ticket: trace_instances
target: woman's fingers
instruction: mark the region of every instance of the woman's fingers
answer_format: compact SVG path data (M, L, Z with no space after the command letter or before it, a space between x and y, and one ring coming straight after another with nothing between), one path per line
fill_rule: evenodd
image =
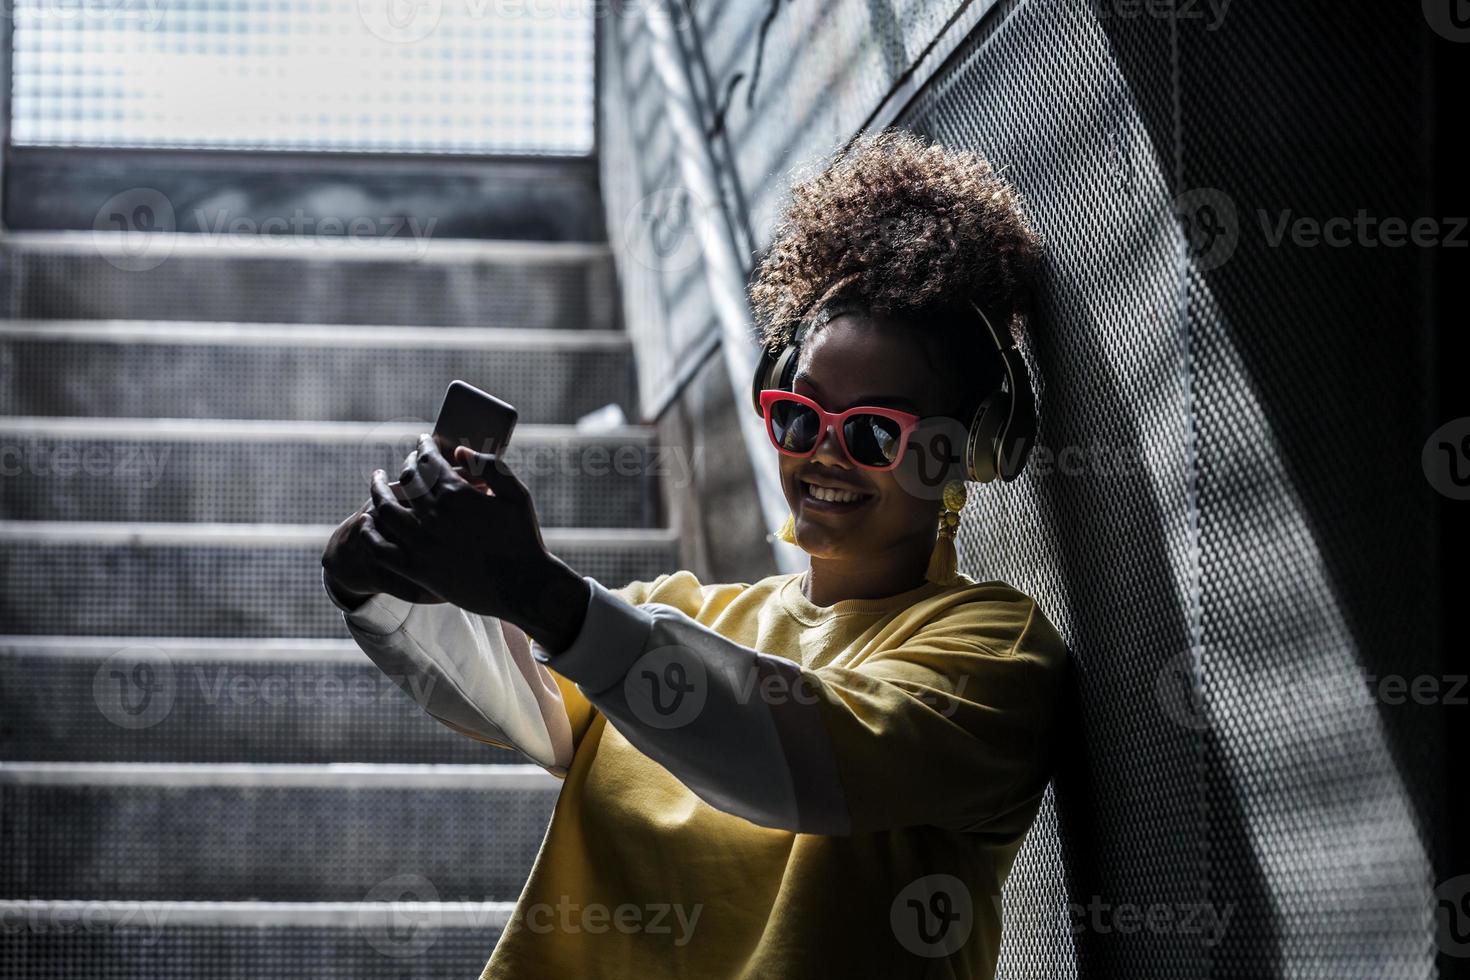
M427 486L436 490L443 486L445 481L461 479L446 460L445 460L432 436L428 434L421 434L416 454L415 468L417 473Z
M372 559L398 575L412 579L410 572L411 559L408 551L399 545L386 539L378 527L371 512L363 517L360 531L369 554Z
M384 470L374 470L371 486L373 516L376 527L386 539L401 546L410 546L417 537L421 529L411 509L400 503L387 481Z
M494 496L507 500L522 500L529 496L529 491L498 455L475 452L467 447L458 447L455 453L456 460L467 469L472 478L488 486Z

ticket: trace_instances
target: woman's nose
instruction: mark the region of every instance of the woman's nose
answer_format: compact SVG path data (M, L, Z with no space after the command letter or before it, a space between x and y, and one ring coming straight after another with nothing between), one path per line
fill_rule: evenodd
M838 438L835 426L828 425L823 433L812 458L821 460L829 464L847 467L849 462Z

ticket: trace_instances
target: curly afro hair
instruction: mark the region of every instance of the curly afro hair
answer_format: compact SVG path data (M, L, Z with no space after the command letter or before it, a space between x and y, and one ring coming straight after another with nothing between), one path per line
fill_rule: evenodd
M1018 334L1040 267L1042 242L1023 214L1021 196L975 151L949 149L910 132L891 129L857 138L850 151L817 163L820 173L796 181L749 290L761 343L773 352L788 344L801 318L854 309L914 326L936 363L954 363L957 355L982 357L990 345L965 298L974 298L1000 331ZM813 308L836 285L836 291Z

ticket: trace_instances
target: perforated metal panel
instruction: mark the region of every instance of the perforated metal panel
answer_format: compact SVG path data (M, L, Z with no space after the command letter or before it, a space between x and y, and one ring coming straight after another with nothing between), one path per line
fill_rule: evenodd
M321 583L320 546L247 547L194 545L120 546L8 540L0 551L0 580L7 584L0 598L0 634L235 637L342 637L344 629L339 611L328 601ZM631 543L610 547L552 547L572 568L613 588L634 580L650 580L670 569L672 560L668 543Z
M611 402L632 414L632 364L626 348L425 349L286 345L236 345L204 343L120 343L105 341L0 338L0 413L22 415L387 421L395 419L423 419L437 410L440 395L451 380L464 378L511 401L527 422L569 422Z
M1434 673L1429 489L1416 461L1429 418L1421 352L1429 344L1414 284L1427 268L1424 251L1272 247L1262 215L1413 214L1427 178L1416 110L1424 98L1413 56L1425 29L1411 10L1389 18L1311 4L1283 17L1236 9L1216 29L1204 18L1097 18L1092 10L1024 1L997 8L900 120L949 144L980 149L1021 188L1048 246L1047 282L1028 346L1041 406L1040 451L1016 485L975 488L960 540L963 567L981 577L1000 577L1035 595L1062 629L1074 653L1078 709L1053 797L1029 837L1008 888L1000 976L1433 976L1433 857L1439 741L1432 710L1392 710L1369 696L1375 675ZM1227 222L1214 251L1174 214L1205 220L1202 203ZM1298 40L1329 19L1343 34L1301 58ZM1122 927L1120 912L1161 915L1155 926ZM1404 325L1388 352L1376 341L1389 320ZM1388 395L1365 413L1363 391ZM1373 80L1355 70L1371 56Z
M436 242L431 227L394 227L394 241L289 239L278 245L249 236L209 234L162 236L154 241L84 233L65 244L29 245L24 235L2 246L10 292L7 311L16 318L186 320L245 322L542 328L546 329L610 329L618 326L611 258L598 246L491 246ZM251 248L227 247L238 239Z
M265 523L338 523L366 501L373 468L382 467L393 481L416 436L299 442L72 439L6 435L0 431L0 519L21 520ZM662 472L687 481L690 459L641 442L536 442L515 439L502 458L531 492L542 527L650 527L654 521L656 479Z
M385 789L271 786L98 785L94 786L0 785L6 820L0 830L5 852L28 857L0 865L0 886L6 895L61 899L207 901L361 901L387 879L407 873L425 878L446 900L512 901L518 894L541 842L556 796L552 790Z
M426 714L396 683L353 647L356 663L310 659L310 653L274 660L257 653L251 660L221 649L181 650L175 646L122 638L89 654L23 645L0 649L0 759L85 762L422 763L525 763L519 753L486 745L449 730ZM136 690L134 670L143 661L155 670L145 679L167 703L143 706L137 715L117 715L117 698Z
M42 928L20 930L0 946L0 974L16 977L72 977L84 975L97 980L256 980L263 977L297 980L434 980L447 977L475 977L482 970L499 933L499 928L469 929L428 928L402 933L351 928L263 928L254 926L158 929L141 926L87 929L65 923Z

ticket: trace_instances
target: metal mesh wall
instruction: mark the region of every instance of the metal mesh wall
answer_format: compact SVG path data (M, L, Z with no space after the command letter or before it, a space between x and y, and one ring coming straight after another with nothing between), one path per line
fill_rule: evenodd
M647 28L641 17L610 17L598 38L602 48L600 173L606 228L617 268L624 320L638 360L639 403L643 416L655 413L685 366L709 341L716 326L706 281L705 260L696 238L698 221L723 221L718 202L699 201L685 188L679 168L676 144L665 115L663 86L649 58Z
M1028 472L1014 484L973 489L960 540L962 568L978 577L1003 579L1039 598L1073 649L1076 698L1064 761L1007 886L1000 977L1434 976L1433 893L1442 836L1443 740L1433 708L1372 697L1379 679L1436 675L1433 496L1417 459L1430 424L1426 248L1318 247L1275 236L1283 218L1428 217L1423 52L1432 36L1419 11L1308 3L1293 8L1011 0L900 14L883 5L700 5L697 32L714 92L725 96L711 139L728 144L754 242L765 242L792 171L855 133L951 13L979 21L942 65L922 75L897 124L986 154L1024 193L1049 251L1042 301L1025 348L1039 395L1041 444Z

